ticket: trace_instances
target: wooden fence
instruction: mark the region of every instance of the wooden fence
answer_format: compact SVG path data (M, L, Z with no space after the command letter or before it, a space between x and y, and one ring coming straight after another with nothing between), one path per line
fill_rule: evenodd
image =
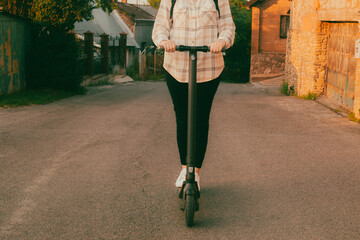
M139 54L137 59L135 59L135 63L136 65L138 61L138 66L139 79L142 80L162 80L164 77L164 71L165 71L162 66L163 65L164 57L163 51L159 50L157 50L153 47L148 47L150 48L146 48L142 51L139 51Z

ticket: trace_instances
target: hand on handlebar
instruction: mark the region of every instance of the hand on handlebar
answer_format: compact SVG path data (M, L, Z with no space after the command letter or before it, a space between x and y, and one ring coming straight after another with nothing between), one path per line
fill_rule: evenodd
M226 44L225 40L221 39L218 39L217 41L213 43L209 46L210 48L210 52L213 53L220 53L222 51Z
M172 40L165 40L160 43L160 48L164 49L167 52L174 52L176 50L176 46L174 41Z
M190 46L180 45L176 46L174 41L172 40L165 40L160 43L158 47L161 49L163 49L167 52L184 51L196 51L207 52L216 53L225 52L226 48L225 47L226 44L224 40L220 39L213 43L208 46L204 45L205 46Z

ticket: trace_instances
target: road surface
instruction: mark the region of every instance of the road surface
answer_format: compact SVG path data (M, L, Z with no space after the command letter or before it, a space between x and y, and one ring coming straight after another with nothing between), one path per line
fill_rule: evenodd
M195 217L195 225L192 229L185 226L184 214L179 209L177 194L174 184L180 170L176 143L175 118L166 85L161 82L136 82L91 88L87 95L73 97L46 105L0 110L0 239L250 239L360 239L360 125L338 115L318 103L280 95L277 87L246 84L241 85L222 83L215 98L211 118L208 150L201 174L201 187L200 210Z

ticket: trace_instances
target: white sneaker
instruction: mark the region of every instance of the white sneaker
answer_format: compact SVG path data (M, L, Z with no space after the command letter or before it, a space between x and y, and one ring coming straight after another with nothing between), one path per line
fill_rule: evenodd
M195 180L197 183L199 191L200 191L200 177L196 172L195 175Z
M181 188L183 183L186 179L186 168L183 168L181 171L179 176L176 181L175 186L179 188ZM197 183L199 191L200 191L200 177L196 172L195 175L195 180Z
M176 187L181 188L184 181L185 181L186 175L186 168L183 168L181 171L179 176L176 181L175 185Z

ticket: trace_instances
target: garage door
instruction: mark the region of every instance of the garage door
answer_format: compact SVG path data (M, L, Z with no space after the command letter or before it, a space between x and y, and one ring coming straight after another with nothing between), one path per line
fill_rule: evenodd
M354 95L356 67L355 50L355 42L359 33L358 23L340 22L342 23L328 23L328 34L329 38L328 45L328 53L327 78L325 92L327 96L334 99L349 109L353 109L354 100L355 94Z

